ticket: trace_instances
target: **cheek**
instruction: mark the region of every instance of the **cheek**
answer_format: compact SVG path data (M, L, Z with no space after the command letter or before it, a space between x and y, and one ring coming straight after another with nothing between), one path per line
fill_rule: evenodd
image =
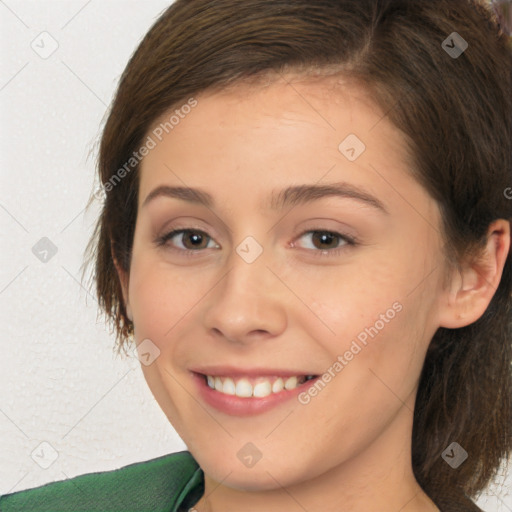
M311 309L316 314L304 316L302 328L316 335L315 339L328 352L333 363L341 356L350 364L367 372L369 368L380 368L395 381L400 368L407 373L410 366L414 366L414 371L420 371L428 344L435 331L435 326L430 315L435 294L433 275L430 281L421 276L429 266L417 260L402 261L382 255L381 259L374 258L358 267L358 271L341 269L326 274L321 287L313 286L312 276L305 276L297 286L301 286L300 293L310 299ZM411 276L418 276L414 281Z
M331 339L347 340L357 335L361 330L372 325L388 312L387 317L394 319L397 307L393 308L393 303L402 302L407 290L405 282L401 282L395 263L390 263L393 259L382 254L380 259L374 256L365 259L361 258L356 265L351 264L308 269L298 272L290 271L286 277L286 282L301 297L306 297L305 303L315 315L306 315L311 320L310 327L330 334Z
M198 277L188 276L188 272L172 272L161 263L134 259L130 277L130 302L138 337L149 338L163 350L167 344L163 343L172 335L174 329L187 314L198 300L202 292Z

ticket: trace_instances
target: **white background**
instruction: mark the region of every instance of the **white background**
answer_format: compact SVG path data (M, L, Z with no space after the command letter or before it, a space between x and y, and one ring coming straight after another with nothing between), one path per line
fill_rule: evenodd
M84 210L94 183L96 151L104 115L126 63L147 30L170 2L162 0L140 1L125 0L35 1L0 0L2 65L0 73L1 135L0 227L1 231L0 308L3 328L0 343L0 495L87 473L108 470L186 449L148 390L137 359L117 357L113 351L114 337L107 330L101 317L97 318L97 305L92 288L81 282L83 254L97 214L97 206ZM488 512L512 512L511 473L502 488L494 486L477 503ZM57 247L57 253L45 263L33 254L32 247L45 236ZM58 44L57 50L50 56L44 54Z

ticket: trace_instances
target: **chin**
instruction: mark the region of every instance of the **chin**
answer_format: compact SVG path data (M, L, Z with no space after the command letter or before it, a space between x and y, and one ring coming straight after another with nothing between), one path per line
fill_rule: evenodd
M218 480L213 476L214 480L218 481L222 481L222 484L236 490L246 492L256 492L277 490L295 483L290 480L290 475L273 474L270 470L268 474L264 469L255 472L248 470L233 470L229 477L222 480Z
M286 468L281 465L275 465L269 460L261 459L252 467L245 467L237 458L228 460L224 459L221 463L219 463L221 455L216 455L206 458L202 457L196 458L205 474L213 480L233 489L246 492L269 491L299 483L309 478L306 468L302 471L293 463L288 464Z

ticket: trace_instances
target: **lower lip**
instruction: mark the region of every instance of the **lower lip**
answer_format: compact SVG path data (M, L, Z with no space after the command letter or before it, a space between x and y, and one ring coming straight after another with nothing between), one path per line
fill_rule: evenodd
M210 388L207 383L205 376L192 372L193 379L195 380L200 396L206 403L219 411L232 416L251 416L263 413L285 402L295 398L302 392L317 381L319 377L308 381L291 390L284 390L278 393L273 393L265 397L259 398L252 397L248 398L225 394Z

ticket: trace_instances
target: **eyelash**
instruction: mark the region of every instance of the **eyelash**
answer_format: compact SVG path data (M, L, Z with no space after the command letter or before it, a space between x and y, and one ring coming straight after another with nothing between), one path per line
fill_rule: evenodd
M308 251L313 251L315 257L333 257L338 256L343 252L358 245L356 238L333 231L322 229L310 229L301 233L297 238L301 238L305 235L310 234L319 233L332 235L340 239L340 243L345 242L342 246L332 249L305 249ZM180 229L175 229L159 237L155 240L155 244L159 247L166 246L169 240L170 240L179 234L192 233L198 233L205 237L209 240L213 240L207 233L201 230L192 228L184 228ZM178 249L170 246L170 250L185 253L187 257L197 257L204 249L193 250L189 249ZM295 242L293 242L293 247L295 246Z

